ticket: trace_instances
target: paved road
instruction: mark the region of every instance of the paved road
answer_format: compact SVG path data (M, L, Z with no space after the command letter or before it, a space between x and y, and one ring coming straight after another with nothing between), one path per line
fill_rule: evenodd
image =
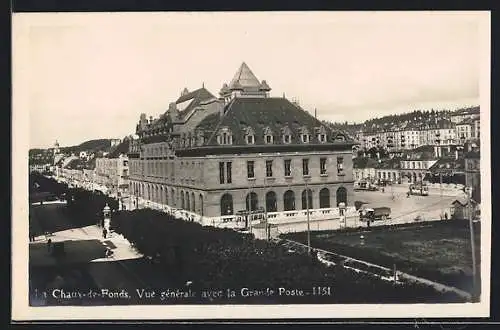
M39 234L35 242L30 242L30 278L40 290L46 290L58 275L63 276L66 282L74 282L76 277L81 278L92 279L96 288L117 291L124 289L131 293L140 288L161 288L168 287L167 281L157 267L146 260L139 254L131 248L129 242L119 235L104 240L101 229L96 226L78 227L74 226L65 211L66 206L59 204L36 206L31 207L30 222L32 228L37 230ZM48 237L54 242L64 242L66 255L57 259L50 255L47 248L47 238L42 234L46 231L53 232L53 236ZM80 289L85 291L90 284L88 280L75 284ZM105 258L104 254L107 246L113 250L114 258ZM116 303L125 303L123 300Z

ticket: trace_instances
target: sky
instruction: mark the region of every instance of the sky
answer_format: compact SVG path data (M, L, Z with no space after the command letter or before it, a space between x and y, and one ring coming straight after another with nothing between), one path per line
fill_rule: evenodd
M228 83L244 61L260 80L266 80L272 89L270 95L298 100L302 107L324 120L357 122L380 116L420 109L452 109L479 104L480 77L480 29L481 13L454 12L350 12L254 13L91 13L13 14L13 90L15 95L22 95L23 109L17 108L14 96L14 111L27 111L29 115L29 144L31 148L52 146L57 139L62 146L74 145L94 138L120 138L133 134L141 112L156 117L167 110L169 103L177 99L183 89L193 90L204 86L216 96L224 82Z

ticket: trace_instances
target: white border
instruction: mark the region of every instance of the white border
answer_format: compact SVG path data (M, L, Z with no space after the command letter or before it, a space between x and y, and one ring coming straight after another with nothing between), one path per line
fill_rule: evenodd
M157 320L204 319L244 319L353 318L420 318L437 317L456 318L489 316L490 284L491 219L491 207L490 184L491 180L490 143L489 129L490 123L490 44L491 37L490 12L469 12L480 20L481 50L480 67L481 71L480 94L482 128L481 133L482 226L481 247L482 298L480 303L472 304L415 304L341 305L236 305L197 306L179 305L158 306L74 307L28 307L28 246L24 238L28 237L28 166L27 158L29 147L29 97L29 58L20 58L29 55L29 30L28 16L38 14L14 14L13 19L13 57L13 112L12 167L13 171L12 184L12 285L12 319L17 321L34 320L95 320L128 319L138 320L147 319Z

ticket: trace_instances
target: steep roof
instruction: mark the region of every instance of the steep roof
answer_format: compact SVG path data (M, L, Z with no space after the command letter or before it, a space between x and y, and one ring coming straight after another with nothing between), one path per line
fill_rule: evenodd
M182 117L186 115L188 113L195 107L200 104L201 101L207 100L216 97L208 91L208 90L203 87L201 88L196 90L188 93L179 97L175 103L178 104L191 100L191 102L186 108L181 111L179 111L179 115Z
M220 128L225 127L230 128L233 138L233 145L246 145L244 128L252 128L255 133L255 145L261 145L265 144L264 137L264 129L269 128L275 138L273 144L279 144L283 142L278 137L282 135L282 130L286 128L290 129L292 139L291 144L300 143L300 136L302 128L307 128L311 137L311 143L318 143L314 128L323 127L329 139L341 132L335 132L319 121L306 111L284 98L246 98L235 98L226 106L224 115L217 114L209 115L198 125L196 129L202 129L214 133ZM212 133L205 145L217 145L216 135ZM343 132L342 134L346 141L353 142Z
M381 160L377 165L377 168L382 169L399 169L400 167L400 160L402 160L401 158L397 157L393 157L393 158Z
M473 124L475 120L472 118L466 118L460 122L456 124L457 126L460 125L471 125Z
M229 89L238 88L258 88L262 87L259 81L244 61L238 70L235 74L229 85Z
M408 151L404 152L404 156L401 160L431 160L436 159L436 157L434 151L434 146L430 145L424 145Z
M430 172L463 172L465 169L465 163L463 158L456 159L452 158L440 158L436 163L432 165L429 169Z
M175 102L177 104L182 103L188 100L196 98L201 99L206 99L215 97L205 88L203 87L196 90L183 95L178 98Z

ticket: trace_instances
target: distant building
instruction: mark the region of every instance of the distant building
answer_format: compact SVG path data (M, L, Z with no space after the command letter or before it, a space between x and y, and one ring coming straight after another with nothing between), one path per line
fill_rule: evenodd
M123 195L127 195L129 186L129 162L128 157L126 154L129 149L129 139L125 139L120 144L114 145L106 156L96 158L95 163L95 181L96 183L106 187L111 191Z
M471 107L473 108L468 108L459 110L450 115L450 119L453 123L457 124L467 119L472 119L481 117L480 116L480 107Z
M432 144L436 144L444 146L453 145L456 143L456 133L454 124L450 120L442 119L432 124L422 125L412 125L404 127L396 127L388 131L373 131L375 132L366 131L359 134L361 148L367 150L374 147L380 147L392 152L399 150L410 150L422 146Z
M456 124L456 131L457 143L463 144L468 141L475 138L476 133L475 135L476 124L474 123L474 119L468 118L467 118Z
M355 181L364 180L372 180L376 179L376 169L378 165L377 160L372 158L366 157L357 157L353 159L353 176Z
M414 183L423 182L425 175L429 173L429 169L436 163L439 158L438 149L433 146L422 146L407 152L406 151L400 161L401 177L407 178L410 182Z

